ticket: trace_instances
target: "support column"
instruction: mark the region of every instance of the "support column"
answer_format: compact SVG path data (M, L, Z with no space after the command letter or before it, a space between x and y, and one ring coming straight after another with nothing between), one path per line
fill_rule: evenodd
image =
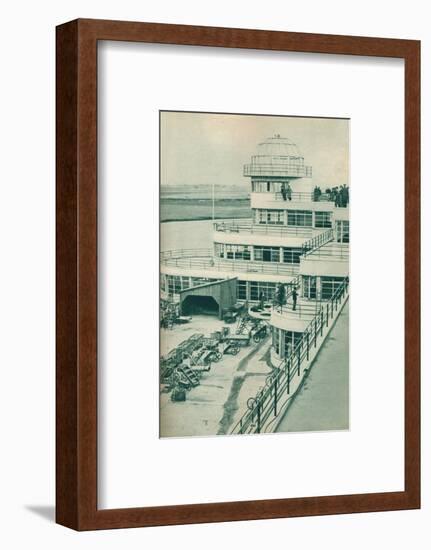
M322 289L321 282L321 278L322 277L318 276L316 278L316 298L317 300L321 300L321 287Z

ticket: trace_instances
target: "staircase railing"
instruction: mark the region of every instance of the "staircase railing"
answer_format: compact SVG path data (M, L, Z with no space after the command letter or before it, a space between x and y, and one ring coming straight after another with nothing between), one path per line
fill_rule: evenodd
M311 239L305 242L302 247L302 258L305 258L309 254L320 248L320 247L334 239L333 229L331 228L317 235Z

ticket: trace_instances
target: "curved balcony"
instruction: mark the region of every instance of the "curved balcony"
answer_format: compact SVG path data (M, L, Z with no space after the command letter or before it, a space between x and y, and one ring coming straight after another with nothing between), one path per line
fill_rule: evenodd
M243 176L261 176L284 177L298 178L305 177L312 177L312 167L303 165L298 163L253 163L244 165Z
M286 237L290 237L311 238L315 230L312 228L298 226L294 226L263 224L257 224L237 222L216 222L213 227L215 232L224 233L242 234L261 235L266 235Z
M288 299L288 303L281 308L277 307L274 307L271 312L270 324L275 327L283 330L287 330L297 332L303 332L311 321L320 310L322 302L306 299L299 296L295 310L292 309L292 303L291 299Z
M236 273L259 274L290 276L292 277L298 274L299 264L286 264L275 262L260 262L244 260L231 260L214 257L211 249L181 249L167 251L160 253L160 265L163 266L184 269L191 271L204 271L208 273L212 273L216 272L229 274Z

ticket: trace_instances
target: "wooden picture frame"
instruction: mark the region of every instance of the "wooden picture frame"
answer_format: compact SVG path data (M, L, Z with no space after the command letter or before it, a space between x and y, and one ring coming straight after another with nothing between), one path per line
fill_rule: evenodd
M260 519L420 508L420 172L420 41L406 40L175 25L79 19L59 26L57 30L57 245L57 291L56 450L56 522L77 530L103 529ZM409 305L405 313L405 491L396 492L313 497L100 510L97 506L97 150L97 43L104 40L299 52L402 58L405 62L405 292Z

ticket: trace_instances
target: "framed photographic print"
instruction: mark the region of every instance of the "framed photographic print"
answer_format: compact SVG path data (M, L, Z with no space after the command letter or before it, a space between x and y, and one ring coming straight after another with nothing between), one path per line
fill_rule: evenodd
M57 27L57 523L81 530L273 518L419 508L420 504L420 222L420 45L418 41L83 19Z

